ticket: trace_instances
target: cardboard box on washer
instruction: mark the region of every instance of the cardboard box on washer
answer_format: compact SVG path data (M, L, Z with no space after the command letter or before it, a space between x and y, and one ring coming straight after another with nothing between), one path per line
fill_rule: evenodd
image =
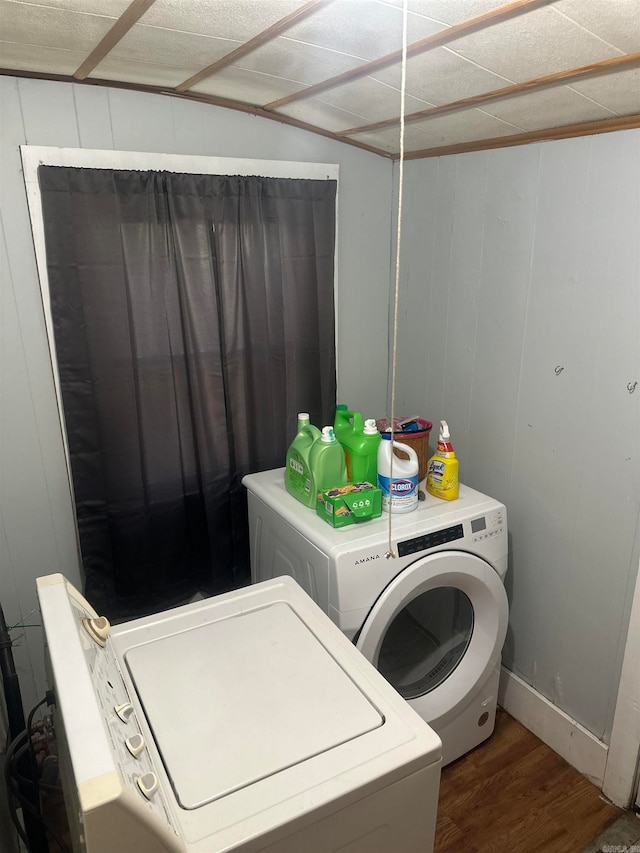
M381 490L368 482L360 482L336 487L319 493L316 508L317 514L327 522L336 528L373 519L381 516L382 510Z

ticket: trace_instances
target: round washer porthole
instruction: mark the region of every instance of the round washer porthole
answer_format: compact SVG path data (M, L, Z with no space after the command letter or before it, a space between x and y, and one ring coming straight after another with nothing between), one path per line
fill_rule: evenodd
M402 697L408 700L427 694L442 684L454 671L464 656L471 640L474 626L474 614L472 602L463 591L454 587L444 586L427 590L413 598L398 612L389 625L383 636L378 657L377 666L380 672Z

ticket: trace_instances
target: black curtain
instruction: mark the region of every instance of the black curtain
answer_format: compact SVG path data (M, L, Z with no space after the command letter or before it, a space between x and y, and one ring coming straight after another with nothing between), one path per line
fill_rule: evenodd
M249 560L246 497L240 480L246 473L281 466L295 429L297 411L308 411L317 425L332 422L335 399L335 359L333 278L336 182L329 181L40 167L51 309L87 597L98 611L116 620L157 610L181 602L199 590L209 595L249 582Z

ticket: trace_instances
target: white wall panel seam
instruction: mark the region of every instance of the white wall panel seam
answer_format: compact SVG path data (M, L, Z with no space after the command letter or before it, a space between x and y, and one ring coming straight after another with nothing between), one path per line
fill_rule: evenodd
M579 207L581 211L575 265L572 275L573 281L571 329L568 336L570 340L574 340L575 328L576 308L579 273L579 261L580 247L584 241L586 212L589 184L590 168L592 157L593 136L588 141L588 152L585 173L585 178L582 183L582 202ZM569 628L568 619L563 624L560 636L560 645L555 656L555 671L553 675L554 691L552 699L560 707L564 707L566 703L562 693L563 676L562 667L562 658L565 645L567 632ZM575 512L571 529L571 548L564 592L565 605L561 608L566 614L566 603L570 595L570 590L575 574L575 561L577 532L579 513ZM580 496L585 470L585 461L584 456L581 463L580 482L577 495L578 507L580 506ZM577 375L573 364L567 364L567 371L573 382L577 381ZM603 732L594 732L600 738Z
M527 337L528 319L531 291L532 272L536 247L536 234L538 218L538 209L540 186L542 145L537 143L537 164L536 191L534 209L534 222L529 259L524 316L523 321L523 337L521 343L518 376L518 390L516 395L514 424L516 424L516 433L513 444L510 466L510 476L507 497L509 504L512 500L513 486L513 477L518 444L517 433L517 427L520 405L525 347ZM498 156L499 152L495 151L492 156Z

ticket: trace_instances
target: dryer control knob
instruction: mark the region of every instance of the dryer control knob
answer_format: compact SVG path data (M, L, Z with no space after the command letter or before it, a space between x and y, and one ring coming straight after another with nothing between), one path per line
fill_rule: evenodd
M82 620L83 625L88 634L96 643L102 647L106 646L106 641L110 631L111 627L109 620L105 617L97 617L95 618L86 618Z
M131 755L137 758L143 750L145 746L144 740L141 734L135 734L125 739L125 744Z
M153 772L149 772L137 778L136 782L140 790L145 797L150 800L155 794L158 788L159 784L157 777Z
M121 720L126 724L134 711L134 709L131 703L127 702L114 707L115 712Z

